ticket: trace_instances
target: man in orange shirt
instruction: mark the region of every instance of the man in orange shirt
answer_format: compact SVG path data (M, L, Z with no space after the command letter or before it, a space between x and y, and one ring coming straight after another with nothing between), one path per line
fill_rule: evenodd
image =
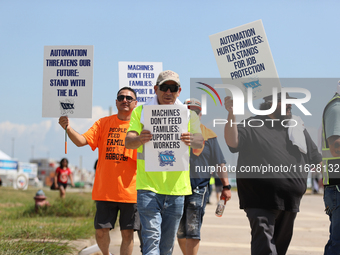
M104 255L110 255L109 248L110 240L109 231L114 228L117 217L118 211L120 211L120 217L119 221L121 230L122 240L120 250L120 254L131 255L133 247L133 234L134 230L139 230L140 226L140 222L136 204L137 200L136 181L136 163L137 155L136 150L126 149L124 144L126 133L128 129L132 110L137 106L136 95L134 90L128 87L124 87L118 91L117 95L116 106L118 110L118 114L99 119L88 131L81 135L71 128L69 120L67 116L63 116L59 118L59 123L63 129L67 128L67 134L74 144L79 147L89 144L93 151L97 148L99 154L92 194L92 199L96 201L97 210L94 221L94 225L96 230L96 240L99 247Z

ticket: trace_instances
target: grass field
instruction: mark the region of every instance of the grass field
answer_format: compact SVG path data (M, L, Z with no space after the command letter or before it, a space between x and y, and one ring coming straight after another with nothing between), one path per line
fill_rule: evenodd
M36 214L33 197L38 190L37 188L30 188L25 191L15 190L10 187L0 187L0 254L47 254L51 255L56 254L72 254L74 251L67 241L79 239L85 239L94 236L93 220L95 211L95 204L91 199L91 193L73 192L67 192L64 200L59 199L59 192L44 189L45 194L51 206L40 210Z

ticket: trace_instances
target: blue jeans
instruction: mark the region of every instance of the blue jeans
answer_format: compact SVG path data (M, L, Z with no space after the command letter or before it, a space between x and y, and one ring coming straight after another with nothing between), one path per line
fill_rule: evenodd
M200 240L200 231L203 221L203 217L205 213L205 209L209 193L208 186L202 188L198 188L198 187L193 190L193 194L185 196L184 208L184 212L181 220L179 226L177 234L177 238L182 239L186 238L187 239L196 239Z
M184 201L184 196L163 195L154 193L154 192L146 190L137 190L137 208L139 212L142 228L141 233L143 244L143 255L172 255L174 244L179 223L183 213Z
M339 254L340 250L340 207L339 209L340 203L340 185L333 185L331 186L325 186L324 197L324 201L326 209L325 208L326 214L330 215L329 216L330 222L330 234L328 242L325 247L324 254L327 255Z

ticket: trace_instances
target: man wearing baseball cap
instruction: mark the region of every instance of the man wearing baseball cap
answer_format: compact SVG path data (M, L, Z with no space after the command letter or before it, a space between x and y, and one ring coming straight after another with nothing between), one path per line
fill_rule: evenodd
M184 204L184 196L191 194L189 167L186 169L178 169L178 171L173 171L153 172L145 170L144 149L144 144L151 141L152 135L150 131L144 129L143 106L138 106L132 113L130 124L125 141L126 148L131 149L137 149L137 208L139 212L142 226L143 254L148 255L164 254L168 255L172 254L176 234L180 220L182 216ZM146 105L176 105L183 104L178 100L181 90L181 86L178 73L168 70L160 73L154 87L155 95ZM188 132L181 133L181 141L192 148L201 148L203 145L203 138L200 129L198 116L193 112L188 123Z

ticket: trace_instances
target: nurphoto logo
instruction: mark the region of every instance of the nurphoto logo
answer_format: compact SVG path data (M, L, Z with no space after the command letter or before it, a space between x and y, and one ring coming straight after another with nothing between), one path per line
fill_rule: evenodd
M247 124L251 127L260 127L264 125L264 122L269 122L273 126L275 122L281 122L281 125L285 127L294 127L298 125L298 121L293 118L290 112L287 116L287 109L290 110L291 106L294 105L305 115L312 115L303 104L307 103L311 99L311 95L310 91L304 88L292 87L286 87L282 88L273 86L273 87L266 87L267 97L269 93L271 94L270 103L267 108L256 109L254 106L254 93L258 93L258 99L264 97L259 95L265 95L263 91L264 88L262 83L258 80L250 80L241 83L244 87L243 89L239 86L228 84L219 84L216 81L214 86L209 85L205 82L195 82L205 87L201 88L196 86L196 89L200 89L206 93L201 94L201 111L202 115L207 115L207 94L211 97L216 107L219 105L224 108L222 102L222 93L224 92L218 89L224 89L226 94L230 94L233 101L233 115L245 115L245 100L247 100L247 105L250 112L255 115L262 116L270 115L278 110L278 104L280 107L280 111L281 115L280 118L274 119L269 118L265 120L257 119L252 119L245 123L245 121L238 123L230 121L229 125L238 124ZM212 113L216 116L213 120L213 128L217 125L224 125L228 123L228 119L225 119L226 113L225 111L216 110ZM289 93L297 93L302 94L302 98L288 97ZM218 118L218 114L223 114L223 118ZM278 92L281 92L279 99L278 97Z

